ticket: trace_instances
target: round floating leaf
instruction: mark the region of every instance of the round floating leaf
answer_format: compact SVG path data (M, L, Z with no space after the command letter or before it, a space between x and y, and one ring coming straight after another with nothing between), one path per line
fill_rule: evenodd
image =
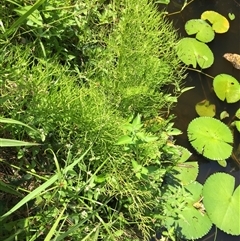
M180 59L187 65L193 65L194 68L196 68L197 64L203 69L210 67L213 64L214 58L213 54L209 47L204 43L200 42L197 40L193 38L184 38L179 41L177 48L177 53Z
M187 191L191 194L191 196L188 201L188 203L179 215L182 218L177 221L177 222L179 230L184 239L192 240L200 238L207 234L211 228L212 224L212 223L204 211L204 207L200 204L201 200L202 186L199 182L194 182L186 186Z
M217 173L210 176L206 181L203 187L203 197L204 195L203 203L208 215L211 220L218 228L227 233L233 235L240 235L240 186L237 187L234 192L235 181L234 177L228 174L224 173Z
M228 31L229 27L229 23L227 19L222 15L214 11L206 11L202 13L201 18L201 19L206 20L208 20L212 25L213 30L217 33L224 33Z
M180 163L176 165L173 169L173 172L175 172L174 176L179 180L181 184L186 185L187 185L191 183L196 180L196 179L198 175L199 169L198 162L194 161L190 161L188 162Z
M212 160L220 160L227 159L231 155L233 147L228 143L233 143L233 137L231 132L227 125L216 119L209 117L199 117L190 122L188 129L188 138L191 144L196 150L199 153L208 158Z
M179 163L183 163L187 161L188 159L192 154L189 150L181 146L176 145L176 147L180 150L181 154L181 157L179 161L177 162Z
M226 74L220 74L216 76L213 81L213 87L216 94L219 99L223 101L226 99L227 102L230 103L234 103L240 100L240 85L236 79L230 75Z
M188 35L191 35L196 34L196 38L201 41L206 43L211 41L214 39L215 33L210 25L205 21L201 19L192 19L188 21L187 21L185 25L185 29Z
M184 185L190 184L192 182L196 180L199 170L198 162L194 161L190 161L186 162L192 154L191 152L190 152L185 148L181 146L176 145L176 146L180 151L181 155L180 159L176 165L172 170L174 176Z
M207 100L204 100L196 104L195 109L199 116L205 116L214 117L216 112L216 108L214 104L209 104L211 103Z

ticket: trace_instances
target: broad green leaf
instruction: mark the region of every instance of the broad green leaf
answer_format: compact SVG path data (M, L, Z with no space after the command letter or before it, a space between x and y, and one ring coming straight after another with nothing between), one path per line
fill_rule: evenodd
M137 127L141 126L141 118L140 114L137 114L137 115L132 122L132 124L135 128L136 125L137 129L140 129Z
M41 145L37 143L33 143L21 141L17 140L11 139L0 138L0 147L9 147L24 146L28 146Z
M211 41L214 39L215 33L210 25L205 21L201 19L192 19L188 21L187 21L185 25L185 29L188 35L191 35L196 34L196 39L200 40L201 41L206 43Z
M98 175L97 174L94 178L94 181L97 183L102 183L106 181L107 175L103 173Z
M234 177L228 174L224 173L217 173L210 176L206 181L203 187L203 195L204 197L203 202L208 215L211 220L218 228L227 233L233 235L240 235L240 186L239 186L234 190L235 185L235 181Z
M181 155L180 158L176 164L177 165L173 167L172 171L172 175L176 178L184 185L186 185L196 180L196 178L198 174L199 168L198 163L194 161L190 161L186 162L192 154L191 152L190 152L185 148L181 146L176 145L176 148L179 149Z
M193 38L187 38L189 37L181 39L178 43L177 48L177 53L180 59L187 65L193 65L194 68L196 68L197 64L203 69L210 67L213 64L214 58L213 54L209 47L204 43L200 42L197 40Z
M196 104L195 109L199 116L205 116L214 117L216 112L216 108L214 104L211 104L208 100L204 100Z
M233 13L228 13L228 16L230 20L234 20L235 18L235 14Z
M167 134L169 136L173 136L182 134L182 131L176 128L170 128L172 129L168 131Z
M154 136L145 136L144 141L148 143L150 142L154 142L158 140L158 137Z
M233 147L229 143L233 143L233 137L231 131L227 125L216 119L209 117L199 117L191 121L187 129L188 133L188 138L191 144L196 150L199 153L208 158L212 160L221 160L229 158L231 155Z
M184 239L191 240L199 239L200 238L207 234L211 228L212 224L212 223L204 211L204 207L201 204L201 200L202 186L201 184L197 182L193 182L185 187L187 190L191 195L191 197L187 200L187 204L181 212L179 216L182 218L177 221L179 231L183 236Z
M179 159L178 163L183 163L187 161L192 154L189 150L181 146L176 145L177 148L180 149L181 154L180 161Z
M201 18L201 19L206 20L208 20L212 25L213 30L217 33L224 33L228 31L229 27L229 23L227 19L222 15L214 11L206 11L202 13Z
M116 144L117 145L121 145L132 144L133 142L132 138L130 136L124 135L125 136L121 136L118 140Z
M190 161L186 162L177 164L176 165L173 169L173 173L175 177L179 180L181 184L186 185L190 184L191 183L196 180L196 179L198 175L199 169L198 162L194 161Z
M227 103L234 103L240 100L240 85L238 81L233 77L231 75L225 74L220 74L216 76L213 81L213 88L218 98L223 101L226 99Z
M149 172L147 168L146 167L142 167L141 172L141 174L147 175Z
M138 162L134 160L132 160L132 164L134 172L136 172L137 173L141 171L142 167L139 163L138 165Z

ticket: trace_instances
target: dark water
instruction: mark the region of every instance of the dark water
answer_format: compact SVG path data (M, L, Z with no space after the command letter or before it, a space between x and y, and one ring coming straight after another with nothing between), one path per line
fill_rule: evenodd
M225 172L235 177L236 185L240 184L240 164L239 155L237 161L229 157L227 167L222 167L216 162L208 160L197 154L188 142L186 133L187 127L190 121L198 116L195 111L195 104L205 99L209 100L216 105L217 112L215 117L218 118L220 113L225 109L230 115L230 117L223 120L226 124L230 123L236 111L240 106L240 102L233 104L228 104L219 100L216 96L212 89L212 79L200 73L189 71L185 86L195 86L195 88L185 93L180 97L177 105L172 112L178 117L175 120L175 127L183 131L183 134L178 137L176 143L188 148L193 154L190 159L199 161L200 167L199 175L197 180L201 183L204 183L207 177L216 172ZM223 34L216 34L214 40L207 44L213 52L215 57L214 64L209 68L202 71L214 77L221 73L230 74L238 80L240 81L240 70L234 69L231 64L222 57L226 53L235 53L240 54L240 0L195 0L180 13L175 15L169 16L169 19L173 21L174 25L181 35L182 37L187 36L184 29L184 24L189 20L195 18L200 18L203 11L212 10L217 12L228 18L228 13L235 13L235 20L230 21L230 28L228 32ZM215 240L215 227L204 237L198 241L240 241L240 237L228 235L218 229ZM184 1L178 0L173 0L166 10L170 13L180 10ZM234 134L234 150L236 150L240 142L240 135L235 129ZM239 226L240 224L240 216L239 218Z

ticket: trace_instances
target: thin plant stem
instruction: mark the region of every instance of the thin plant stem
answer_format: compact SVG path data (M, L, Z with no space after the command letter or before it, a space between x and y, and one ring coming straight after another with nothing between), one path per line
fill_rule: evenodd
M189 67L186 69L190 70L200 73L210 78L214 79L214 77L208 74L203 72L200 70Z
M185 8L186 7L194 1L194 0L189 1L191 2L185 3L188 1L185 1L182 8L181 9L181 10L171 13L167 14L167 16L170 16L181 13Z
M214 241L216 241L217 235L217 227L215 227L215 230Z
M199 73L199 76L201 83L202 90L205 97L206 100L207 98L207 96L202 83L201 75Z

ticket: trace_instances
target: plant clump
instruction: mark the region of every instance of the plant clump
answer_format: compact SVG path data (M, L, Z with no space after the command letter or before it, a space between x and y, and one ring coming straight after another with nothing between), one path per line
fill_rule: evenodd
M9 168L12 172L0 182L0 189L12 202L1 199L0 235L3 240L12 238L20 240L108 240L147 240L152 234L157 225L162 225L162 218L153 221L153 210L163 213L162 193L161 189L166 173L180 157L175 150L174 143L168 145L169 137L180 133L172 127L171 118L166 119L166 112L176 101L177 97L166 92L166 86L170 86L179 94L181 90L180 85L184 75L183 69L179 68L180 61L176 56L175 47L178 37L172 26L156 8L154 4L146 0L113 2L105 1L66 1L60 4L55 0L46 1L42 0L33 5L29 0L23 4L7 1L3 6L8 12L3 14L3 22L0 63L1 80L1 137L5 144L0 159L3 166ZM9 150L9 140L16 141L11 145L35 144L30 147L22 146Z

